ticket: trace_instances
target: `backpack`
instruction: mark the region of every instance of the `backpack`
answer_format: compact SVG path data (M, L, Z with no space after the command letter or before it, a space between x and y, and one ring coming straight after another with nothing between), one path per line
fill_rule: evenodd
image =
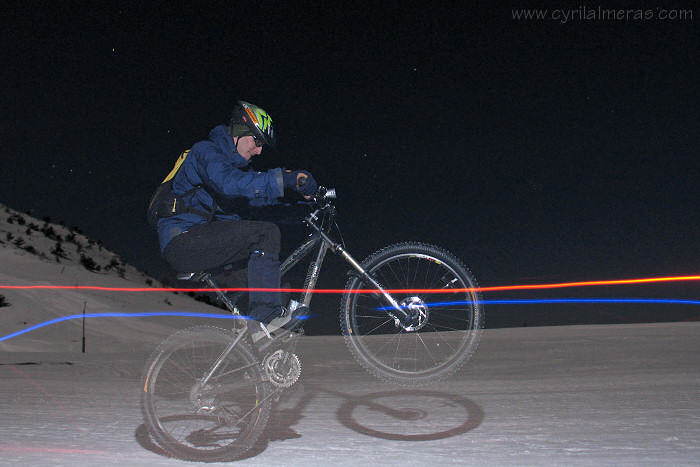
M168 217L187 212L197 214L211 221L216 210L216 205L209 213L192 208L185 203L184 199L202 188L201 186L194 187L180 196L175 195L172 191L173 187L173 181L180 168L190 151L189 149L180 154L173 169L157 188L151 198L147 210L147 218L149 223L153 228L157 227L159 219Z

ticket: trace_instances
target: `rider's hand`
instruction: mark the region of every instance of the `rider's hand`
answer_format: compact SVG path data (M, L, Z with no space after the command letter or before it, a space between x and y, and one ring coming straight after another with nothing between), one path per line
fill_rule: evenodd
M297 171L283 171L283 183L285 188L293 189L303 195L307 199L308 199L315 194L318 188L317 184L310 172L303 170L299 170Z
M318 186L315 180L309 171L301 170L303 171L298 171L296 191L306 197L307 199L316 193Z

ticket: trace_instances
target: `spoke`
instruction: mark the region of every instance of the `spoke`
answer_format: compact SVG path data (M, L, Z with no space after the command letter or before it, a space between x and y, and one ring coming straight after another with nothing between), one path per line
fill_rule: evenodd
M390 322L391 322L391 319L388 319L378 325L366 334L370 334L372 333L381 327Z
M432 321L427 325L433 328L435 332L439 333L443 331L465 332L470 330L469 329L465 329L454 327L448 326L441 324L437 323L433 323Z
M416 334L421 343L425 349L427 353L432 359L434 364L436 364L438 363L433 356L428 347L421 336L419 335L421 334Z
M197 377L189 371L182 366L174 359L172 357L167 361L179 369L185 374L196 381L200 379ZM189 366L195 366L193 365L189 364L191 365Z
M234 426L238 427L238 425L241 421L245 421L250 414L251 414L261 405L262 401L261 402L261 403L253 405L250 409L239 417L239 421ZM245 425L248 425L247 421ZM222 409L224 408L223 406Z
M399 350L401 339L401 334L398 334L398 336L399 336L397 340L396 347L394 354L394 362L398 362L399 354Z
M241 366L232 370L223 372L222 373L211 377L215 380L217 380L229 375L246 370L252 366L256 364L255 363L251 363L251 364Z
M388 345L392 343L392 341L396 340L397 336L401 335L400 334L396 334L391 338L382 346L376 351L378 353L382 351Z
M450 289L467 289L475 286L469 272L453 257L429 246L407 244L396 248L372 263L368 271L384 289L404 291L392 294L395 301L408 305L414 310L424 314L416 315L416 320L407 331L408 322L395 326L395 319L385 301L375 294L364 293L354 298L348 298L347 317L353 320L351 330L357 337L368 337L356 341L350 346L361 355L364 363L371 371L403 383L414 375L419 379L439 378L453 371L475 345L481 312L475 294ZM427 292L411 292L411 290L427 290Z
M187 388L187 385L174 383L169 380L166 379L165 382L166 384L163 385L159 383L158 384L160 387L165 386L169 386L174 388L175 390L171 392L168 393L168 395L174 396L178 394L189 394L190 389ZM181 389L177 389L181 387L183 388Z
M245 420L246 414L240 415L236 412L228 408L226 405L222 404L221 409L223 413L222 416L225 419L227 427L237 427L242 424L244 427L248 427L251 425ZM234 423L231 423L229 417L226 416L226 413L230 414L234 419Z
M432 281L428 279L430 271L430 265L428 264L425 269L425 276L423 284L432 284Z
M413 357L414 365L414 371L418 371L418 343L417 339L414 339L414 359Z
M408 256L405 261L406 264L404 276L405 276L405 282L406 288L411 288L416 282L416 276L420 268L420 259L416 258L414 271L411 275L412 261L412 257ZM400 259L399 262L400 265Z
M396 288L402 288L402 285L404 285L404 283L398 275L390 263L387 263L387 267L396 280ZM392 282L388 281L385 287L389 287L390 283ZM382 273L384 277L384 273L382 272Z
M440 340L448 347L449 347L451 351L455 351L457 349L451 345L443 335L443 333L439 332L436 329L435 335L437 335ZM431 326L433 326L432 323Z

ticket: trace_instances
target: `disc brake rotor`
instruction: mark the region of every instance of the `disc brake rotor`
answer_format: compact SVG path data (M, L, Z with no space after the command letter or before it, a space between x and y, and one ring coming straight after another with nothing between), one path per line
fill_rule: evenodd
M429 315L429 310L421 298L414 296L404 298L400 303L400 305L409 315L412 318L410 323L402 323L397 320L397 326L403 327L405 331L416 331L422 329L427 324Z

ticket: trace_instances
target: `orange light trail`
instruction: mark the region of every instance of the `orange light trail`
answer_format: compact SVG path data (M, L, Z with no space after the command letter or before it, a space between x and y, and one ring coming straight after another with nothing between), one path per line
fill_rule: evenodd
M385 289L386 293L413 293L448 294L464 292L483 292L525 290L534 290L615 285L647 284L652 283L690 281L700 281L700 275L691 275L689 276L678 276L647 278L573 282L483 287L470 288L430 289ZM127 288L121 287L79 286L39 285L0 285L0 289L41 289L60 290L71 289L118 292L216 292L218 289L206 288L162 288L152 287L148 288L138 287ZM273 292L277 291L295 293L306 293L307 289L287 288L283 289L273 288L222 288L218 290L226 292ZM338 289L313 289L312 293L329 294L360 293L380 293L380 290L372 289L358 289L354 290Z

